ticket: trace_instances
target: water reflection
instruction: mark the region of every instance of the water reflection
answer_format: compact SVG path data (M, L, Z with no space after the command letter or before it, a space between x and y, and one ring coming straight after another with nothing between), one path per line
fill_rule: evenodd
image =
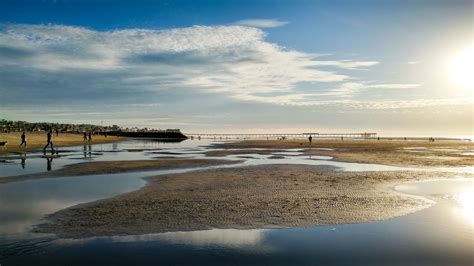
M92 158L92 146L90 145L83 145L83 157L86 158Z
M463 192L457 195L456 194L454 198L460 205L462 214L473 224L474 224L474 188L470 187L472 188L467 189Z
M206 230L183 232L171 232L151 234L123 236L103 237L99 237L76 240L66 240L62 242L63 244L68 243L83 243L98 241L104 241L116 243L137 242L151 242L160 241L172 244L182 244L196 246L205 246L214 245L232 248L245 248L260 245L264 237L264 233L269 230L259 229L246 230L232 229L209 229L211 230Z
M116 174L114 175L97 175L92 178L90 176L58 178L25 181L6 184L0 186L0 244L3 237L10 235L18 235L22 237L28 234L33 225L38 223L45 215L78 204L112 196L134 190L138 189L144 185L145 181L141 179L142 174L133 175L127 174Z
M47 164L47 171L51 171L52 169L52 163L53 159L52 157L48 157L46 158Z
M24 154L21 159L21 166L24 170L25 169L26 163L26 154Z

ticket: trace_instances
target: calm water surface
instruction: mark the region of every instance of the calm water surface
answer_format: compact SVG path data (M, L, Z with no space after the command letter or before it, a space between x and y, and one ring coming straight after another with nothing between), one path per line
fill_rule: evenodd
M138 189L145 185L144 176L176 172L191 171L187 169L173 170L31 180L0 185L0 265L133 265L137 264L150 265L180 264L185 265L473 265L474 259L472 253L474 249L473 180L466 179L419 182L400 185L393 189L403 193L426 197L437 203L432 207L409 215L380 222L306 228L255 230L218 229L188 232L176 232L131 236L104 237L75 240L58 238L54 235L36 234L30 232L34 225L40 223L46 215L71 206L113 196ZM156 157L185 157L202 158L204 152L213 149L205 147L210 143L203 141L186 141L181 143L167 144L150 141L132 140L114 144L92 145L89 157L89 147L64 148L60 153L63 157L54 158L51 167L56 169L68 164L92 160L125 160L152 159ZM240 166L275 163L289 163L336 166L339 171L396 170L400 168L377 165L334 162L329 156L301 156L301 149L290 149L269 155L246 154L247 161ZM14 157L6 163L0 163L0 176L17 175L47 171L46 158L35 153L29 154L24 169L20 159ZM284 159L269 159L273 154ZM243 159L236 156L229 156L230 159Z

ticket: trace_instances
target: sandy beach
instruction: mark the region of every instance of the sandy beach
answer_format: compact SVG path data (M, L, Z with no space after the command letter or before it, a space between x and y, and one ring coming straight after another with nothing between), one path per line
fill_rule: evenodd
M36 132L30 133L28 132L26 136L27 140L27 148L21 147L19 146L21 142L21 132L13 132L11 133L0 133L0 141L7 141L8 145L0 149L0 154L11 153L22 153L26 151L30 151L38 149L42 149L46 144L46 132ZM52 140L55 147L62 147L80 145L85 143L83 140L83 134L67 133L60 133L58 137L53 133ZM126 139L122 137L110 136L104 137L106 136L92 135L92 142L87 142L87 144L92 144L107 143L119 141Z
M80 238L95 236L121 235L198 230L214 228L234 228L241 229L302 227L333 224L359 223L386 219L407 214L431 206L432 202L422 198L395 193L392 189L395 185L408 181L456 177L460 175L451 173L416 171L362 172L343 172L331 166L325 165L313 166L301 164L273 164L263 165L202 170L185 173L146 177L148 184L139 190L114 197L71 207L52 214L48 217L46 222L35 228L35 232L54 233L61 237ZM472 150L472 143L447 141L438 143L394 141L316 141L310 146L297 141L242 141L244 142L212 144L219 150L206 151L205 155L219 157L223 159L202 159L176 158L144 160L110 161L97 161L68 165L61 169L48 172L0 179L0 183L8 183L30 179L116 173L168 169L188 168L239 163L243 162L246 154L265 154L271 159L285 158L277 153L289 148L302 151L302 155L328 155L338 160L408 166L437 166L444 167L473 165L473 156L463 154ZM238 161L224 159L228 155L243 157ZM126 152L143 151L138 149L130 149ZM463 174L463 177L472 177L472 174Z
M363 163L369 163L409 167L453 167L470 166L474 165L474 156L469 153L474 151L474 143L463 141L437 141L433 142L423 141L404 141L400 140L392 141L383 140L379 141L375 140L346 140L342 141L326 140L317 140L312 142L311 146L307 140L289 140L281 141L271 140L267 141L263 140L251 140L238 142L219 144L215 146L224 149L222 150L209 152L207 156L223 156L241 154L249 154L253 153L262 154L266 154L277 151L281 149L298 148L304 149L304 153L308 155L321 155L330 156L339 161ZM269 150L260 150L263 149L273 149L273 151Z
M262 228L300 227L331 224L356 223L381 220L410 213L431 206L431 202L421 198L404 195L394 192L391 188L396 184L406 181L455 176L451 174L437 174L421 172L366 172L362 173L342 172L333 172L332 168L300 165L269 165L237 168L218 169L147 178L148 185L140 190L112 198L77 206L57 212L47 218L49 222L38 226L34 231L45 233L55 233L62 237L73 238L113 235L141 234L171 231L184 231L214 228L237 228L241 229Z

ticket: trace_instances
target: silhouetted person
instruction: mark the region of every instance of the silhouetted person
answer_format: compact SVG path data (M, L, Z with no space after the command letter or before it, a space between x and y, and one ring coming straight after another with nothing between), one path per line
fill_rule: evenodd
M56 136L59 136L59 130L56 128L55 130Z
M342 137L341 135L341 141L345 140L344 139L343 135Z
M85 131L83 134L83 140L84 142L87 141L87 134Z
M309 139L309 143L311 146L312 142L312 136L310 135L308 139Z
M88 141L91 142L92 140L92 134L90 131L88 134Z
M377 140L380 141L380 137L377 137Z
M54 150L54 148L52 140L52 130L49 130L47 134L47 143L43 149L44 153L45 153L48 146L51 146L51 150L53 154Z
M23 130L21 137L21 142L20 147L24 145L25 149L27 147L26 136L25 130L24 132Z
M107 138L107 132L104 132L104 137Z

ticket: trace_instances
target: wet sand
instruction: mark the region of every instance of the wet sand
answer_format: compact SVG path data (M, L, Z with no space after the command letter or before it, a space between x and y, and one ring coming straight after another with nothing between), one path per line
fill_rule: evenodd
M44 178L49 178L69 176L108 174L128 172L174 169L178 169L199 167L240 163L243 161L237 160L226 160L204 159L161 159L159 160L137 160L115 161L105 161L89 162L70 165L58 170L29 175L0 178L0 184L2 184L26 180Z
M263 150L257 150L262 148L273 149L277 150L281 149L298 148L304 149L304 155L321 155L330 156L338 161L379 164L407 167L453 167L470 166L474 165L474 156L465 153L470 152L474 150L474 143L462 141L437 141L433 142L423 141L405 141L399 140L395 141L359 140L346 140L342 141L326 140L319 140L313 141L311 147L308 141L298 140L293 140L275 141L255 140L253 141L244 141L232 143L216 144L215 146L224 150L209 152L207 156L225 156L229 155L259 153L268 154L268 152ZM330 150L320 150L323 149L332 149Z
M240 229L263 228L301 227L332 224L359 223L386 219L410 213L431 206L432 202L422 198L400 194L392 190L393 185L407 181L455 176L447 173L441 174L418 172L335 172L332 167L299 165L265 165L248 167L217 169L147 178L148 185L139 190L112 198L75 206L58 212L47 217L49 222L37 226L34 232L55 233L61 237L76 238L99 236L156 233L160 232L197 230L213 228L236 228Z
M46 132L39 132L27 133L26 137L28 145L26 149L19 146L21 142L21 132L15 132L11 133L0 133L0 141L8 141L8 145L4 148L0 148L0 154L11 153L21 153L26 151L30 151L34 150L41 149L46 145ZM94 135L91 142L83 142L83 134L65 133L60 133L58 137L53 133L52 140L55 147L59 147L74 146L84 144L95 144L115 142L120 141L126 139L122 137L110 136L106 137L102 136Z

